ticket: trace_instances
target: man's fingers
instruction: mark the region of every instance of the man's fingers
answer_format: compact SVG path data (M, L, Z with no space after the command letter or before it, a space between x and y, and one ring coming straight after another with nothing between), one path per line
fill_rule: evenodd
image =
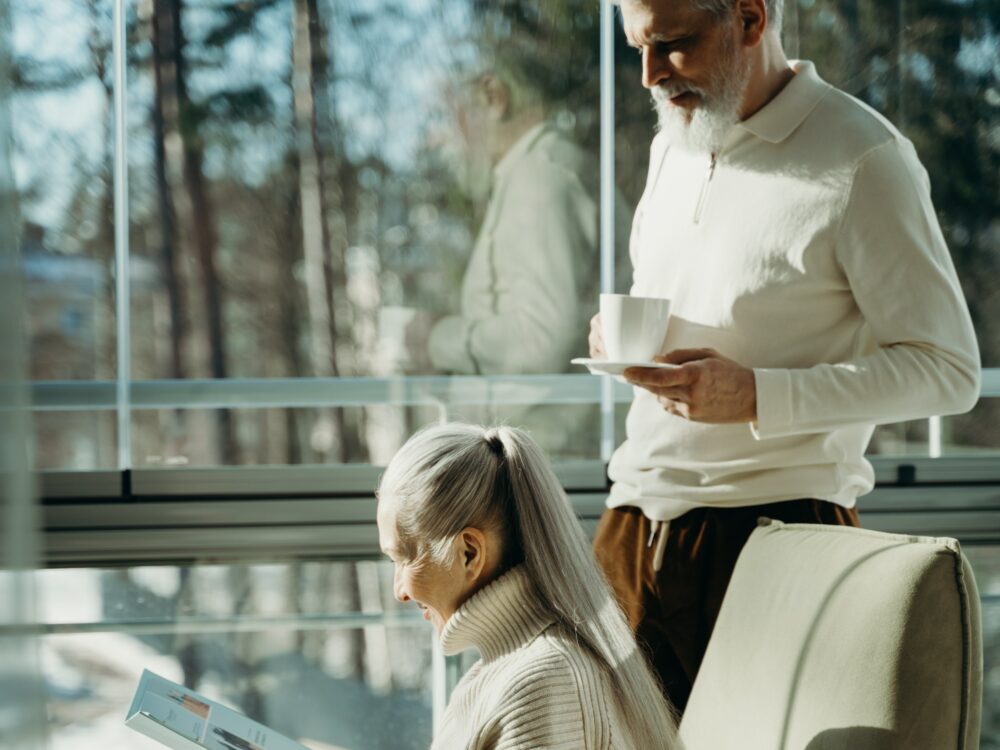
M676 349L660 356L654 357L654 361L669 364L683 364L687 362L704 359L712 357L717 357L718 353L713 348L689 348L687 349Z
M689 385L692 381L692 372L686 368L682 367L667 369L640 367L629 367L624 370L623 375L627 381L635 385L652 389L662 389Z
M665 405L668 402L689 404L690 400L690 393L687 389L679 388L657 388L650 391L655 393L660 403Z

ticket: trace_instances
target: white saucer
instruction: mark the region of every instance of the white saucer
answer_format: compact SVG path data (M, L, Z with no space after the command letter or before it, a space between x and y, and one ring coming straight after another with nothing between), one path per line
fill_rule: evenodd
M630 367L641 367L657 369L675 369L681 366L676 364L638 361L614 361L586 358L573 358L570 363L577 365L586 366L592 374L603 374L619 376L623 374L624 370Z

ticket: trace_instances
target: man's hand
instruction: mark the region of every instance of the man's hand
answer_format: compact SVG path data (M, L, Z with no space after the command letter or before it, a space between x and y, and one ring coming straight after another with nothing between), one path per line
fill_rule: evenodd
M600 313L596 313L592 318L590 322L590 332L588 337L590 352L590 357L594 359L607 359L607 355L604 346L601 322Z
M757 419L755 378L753 370L745 367L711 349L678 349L653 359L658 362L681 365L675 369L658 369L638 367L627 368L623 373L626 380L653 393L666 411L693 421L718 424L751 422ZM593 352L593 325L592 321L591 348Z

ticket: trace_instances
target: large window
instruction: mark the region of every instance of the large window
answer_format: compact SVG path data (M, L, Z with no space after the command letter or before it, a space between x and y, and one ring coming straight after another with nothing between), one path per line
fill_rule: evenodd
M432 736L431 684L432 634L416 611L403 611L391 594L392 567L381 562L244 565L161 566L113 569L47 570L39 578L43 671L49 692L52 748L160 748L159 743L136 734L124 724L122 707L127 705L143 670L147 668L252 715L288 736L318 748L427 748ZM352 601L347 592L361 591L365 601Z
M448 670L432 653L430 632L396 608L378 563L371 496L381 466L416 428L446 418L509 422L530 428L550 454L587 525L600 513L607 458L621 438L630 389L575 369L598 293L628 286L628 227L644 181L654 115L609 0L50 0L12 1L14 170L28 311L35 464L41 470L45 528L39 623L56 747L140 746L119 736L121 715L141 667L151 665L321 747L404 747L400 742L363 743L352 732L358 712L394 712L414 722L413 747L425 746ZM983 399L969 415L879 427L871 445L880 488L862 504L862 521L878 529L959 536L980 574L988 658L1000 648L995 555L1000 537L1000 10L985 1L786 0L785 39L789 54L814 60L820 75L885 113L914 143L931 176L934 201L973 315L985 369ZM343 701L349 714L324 713L321 726L297 726L282 687L292 682L314 686L317 701ZM986 708L983 745L1000 747L1000 716ZM1000 703L999 676L987 670L987 707Z

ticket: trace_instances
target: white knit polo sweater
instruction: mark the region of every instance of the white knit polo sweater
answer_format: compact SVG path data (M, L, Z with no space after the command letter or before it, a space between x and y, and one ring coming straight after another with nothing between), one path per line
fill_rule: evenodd
M476 647L482 656L459 683L449 703L431 750L504 750L550 748L572 750L606 750L626 748L616 704L608 682L594 658L577 644L572 633L554 622L537 597L523 567L516 567L474 595L449 619L440 637L445 654L451 655Z
M664 130L653 141L647 188L636 211L631 248L634 271L633 295L672 299L664 349L711 348L755 371L758 422L754 425L697 423L667 413L650 392L637 387L626 425L626 439L609 462L610 506L636 506L651 520L670 521L697 507L740 507L809 496L853 508L857 497L873 489L874 471L864 454L875 425L967 411L980 395L980 366L976 337L958 278L931 202L929 181L912 144L876 112L820 79L811 62L798 61L793 80L763 108L734 128L716 158L671 147Z

